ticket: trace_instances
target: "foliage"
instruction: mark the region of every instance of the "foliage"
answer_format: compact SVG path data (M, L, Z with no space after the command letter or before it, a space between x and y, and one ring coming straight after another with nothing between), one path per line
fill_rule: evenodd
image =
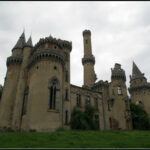
M59 127L55 130L58 131L65 131L64 127Z
M146 130L150 129L150 118L149 116L142 106L133 104L134 103L130 103L131 115L132 117L133 129Z
M0 83L0 99L1 99L3 87Z
M98 110L90 105L86 105L85 107L85 111L83 112L76 107L74 108L72 113L71 116L71 120L70 124L72 129L85 130L95 130L99 128L98 124L99 122L95 120L94 119L94 115L96 112Z

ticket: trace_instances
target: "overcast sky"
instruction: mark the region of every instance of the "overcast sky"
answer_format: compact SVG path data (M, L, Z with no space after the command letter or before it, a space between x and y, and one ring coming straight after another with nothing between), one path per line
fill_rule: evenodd
M93 55L96 57L95 71L99 80L106 80L110 81L111 73L111 68L113 68L115 63L120 63L125 71L127 79L126 85L129 86L129 76L132 72L132 61L134 60L139 68L145 75L149 82L150 76L150 6L150 2L94 2L90 1L86 2L66 2L68 1L60 2L7 2L1 1L0 4L0 84L4 85L4 80L7 68L6 65L6 59L11 55L11 51L23 31L25 27L25 35L27 40L31 33L34 46L38 42L40 38L46 37L51 34L53 37L60 38L64 40L72 41L71 64L71 83L79 86L83 86L83 67L81 61L83 54L83 38L82 34L83 30L87 29L91 30L92 46Z

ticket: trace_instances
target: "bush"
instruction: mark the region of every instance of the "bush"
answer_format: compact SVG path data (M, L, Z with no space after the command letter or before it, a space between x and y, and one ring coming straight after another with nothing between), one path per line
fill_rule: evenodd
M72 129L85 130L94 130L99 129L99 122L93 119L94 117L94 115L97 110L98 109L96 109L90 105L86 105L85 107L85 111L83 112L76 107L74 108L72 113L71 116L71 120L70 124Z
M136 105L132 103L130 103L131 115L132 117L133 129L146 130L150 129L150 118L146 111L145 112L144 108L138 105Z
M62 127L59 127L55 130L58 131L64 131L66 130Z

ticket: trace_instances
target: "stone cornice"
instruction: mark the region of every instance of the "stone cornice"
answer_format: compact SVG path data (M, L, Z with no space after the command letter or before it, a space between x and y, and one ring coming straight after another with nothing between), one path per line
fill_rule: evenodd
M91 63L95 64L95 57L93 55L89 57L86 57L82 58L82 64L84 65L86 63Z
M48 43L52 44L56 44L58 47L62 49L62 48L66 48L70 50L71 52L72 48L72 42L71 42L64 40L54 38L51 36L45 38L41 38L37 44L36 43L33 49L33 52L37 50L35 49L37 49L42 45Z
M11 64L19 64L19 66L22 62L22 57L16 56L11 56L7 58L7 59L6 65L9 66Z
M41 60L42 59L48 59L55 60L59 61L63 66L65 63L65 57L64 53L62 53L59 51L51 49L47 49L43 50L44 49L40 50L39 50L34 53L31 57L28 64L28 67L31 67L33 63L34 64L36 62Z
M140 85L130 86L130 88L128 88L129 92L131 93L131 92L140 90L145 89L150 89L150 84L142 84L144 85Z

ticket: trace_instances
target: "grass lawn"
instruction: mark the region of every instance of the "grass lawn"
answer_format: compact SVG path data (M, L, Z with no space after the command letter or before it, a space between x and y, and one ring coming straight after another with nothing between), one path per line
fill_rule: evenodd
M55 132L0 132L0 148L150 148L150 131L57 131Z

